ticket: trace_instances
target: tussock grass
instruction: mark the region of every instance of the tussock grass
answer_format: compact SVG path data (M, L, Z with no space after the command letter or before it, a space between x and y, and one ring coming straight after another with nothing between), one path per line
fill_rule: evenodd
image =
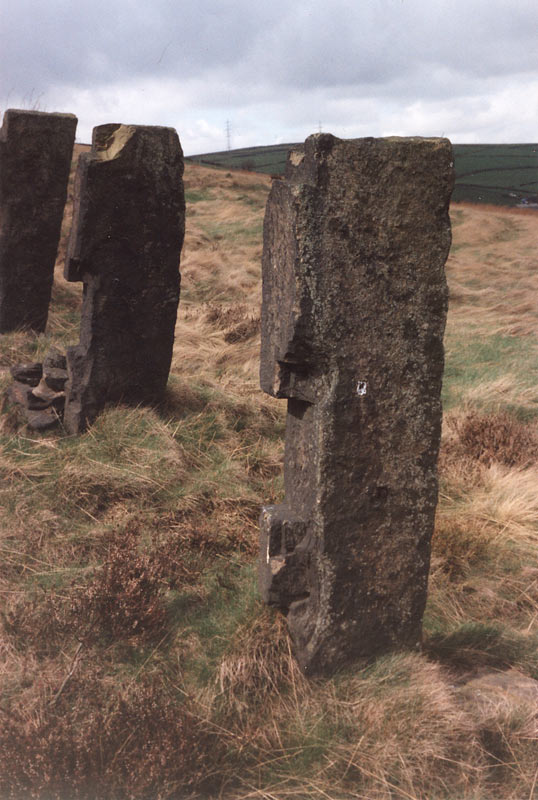
M295 661L283 617L262 606L256 592L256 562L259 506L282 499L282 451L285 405L260 393L258 382L261 222L269 181L259 175L216 171L192 165L186 171L188 212L181 301L171 377L160 408L108 408L83 437L67 437L63 431L34 435L6 408L0 416L0 597L0 796L20 800L140 800L329 798L333 800L530 800L537 791L537 733L535 709L513 694L498 702L479 702L468 680L494 670L538 678L538 617L537 384L535 281L536 216L459 205L452 210L457 222L448 273L452 297L447 337L446 408L440 464L440 500L434 538L423 652L390 655L373 663L359 663L327 681L306 681ZM47 335L9 334L0 341L0 381L5 387L10 364L41 358L51 344L62 346L77 342L80 289L63 281L61 248Z
M459 223L453 227L453 246L447 265L451 303L451 324L471 324L477 333L487 327L496 333L522 336L535 335L538 328L538 276L536 270L536 215L491 207L470 207L455 203L451 211Z
M472 720L460 706L441 669L418 655L408 654L381 659L374 665L341 675L336 680L320 683L308 683L297 669L281 620L265 620L239 637L232 654L223 660L218 678L219 691L215 700L228 731L233 727L236 753L245 762L239 777L243 788L238 797L365 797L378 798L419 796L416 792L443 787L465 792L469 768L479 773L482 768L482 751L476 739ZM244 757L246 741L249 745L251 763Z
M537 416L538 404L537 382L538 378L536 364L538 360L534 338L529 340L521 337L492 334L489 328L476 331L474 317L468 328L459 324L457 334L449 324L445 340L446 352L446 367L443 391L443 401L445 409L468 405L472 408L482 408L490 412L508 411L523 418L530 419Z

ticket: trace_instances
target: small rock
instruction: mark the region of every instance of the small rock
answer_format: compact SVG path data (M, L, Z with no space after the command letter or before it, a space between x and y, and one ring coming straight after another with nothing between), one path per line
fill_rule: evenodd
M41 410L49 407L53 404L58 409L62 408L65 403L65 392L61 391L57 392L50 388L43 378L39 385L31 391L27 398L27 408L31 410Z
M55 392L63 391L68 376L67 372L66 355L56 348L52 348L46 355L43 361L43 379L48 387Z
M66 369L49 367L47 369L44 364L43 371L43 380L50 389L56 392L63 391L66 381L67 383L68 374Z
M66 355L56 348L51 348L43 360L43 370L46 375L51 369L56 369L67 370Z
M30 363L13 365L10 369L11 376L17 381L32 386L37 386L43 374L43 368L41 363L35 362Z
M29 385L19 381L15 380L13 384L7 389L7 396L9 401L15 404L20 405L24 408L27 408L28 404L28 397L32 391L32 387Z
M53 407L48 408L40 411L35 411L27 410L26 415L29 427L37 431L43 431L48 430L56 426L59 422L59 417Z
M18 381L15 381L7 390L7 397L10 402L21 407L21 409L25 416L29 427L37 431L45 431L57 425L60 419L59 413L54 406L58 399L56 397L50 400L47 407L36 408L34 404L39 403L39 398L33 397L33 391L31 386ZM63 404L64 396L61 392L61 399Z
M29 410L43 410L51 405L51 401L37 397L31 392L27 398L27 402L25 408Z
M515 706L527 705L532 708L538 709L538 681L528 677L514 668L504 671L495 671L485 672L472 678L463 685L460 690L464 698L482 707L510 705Z

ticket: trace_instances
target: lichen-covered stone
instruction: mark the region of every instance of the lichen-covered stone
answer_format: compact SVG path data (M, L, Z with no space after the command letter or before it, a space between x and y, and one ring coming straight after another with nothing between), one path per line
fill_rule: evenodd
M179 262L184 235L185 207L183 185L183 156L177 133L171 128L109 124L94 128L91 153L81 156L76 177L74 218L67 254L65 275L68 280L85 282L79 345L68 349L67 359L69 376L64 421L66 429L72 433L82 432L104 405L111 402L152 403L160 399L166 386L171 362L180 287Z
M285 502L264 508L261 519L260 585L265 601L281 608L287 617L297 657L307 673L329 673L355 658L420 644L437 492L436 466L441 429L441 388L447 295L444 267L451 241L448 207L453 184L452 148L448 140L409 138L343 140L323 134L313 136L289 156L285 178L274 182L267 206L264 228L261 387L272 396L288 398L284 475Z
M0 334L25 327L41 333L46 327L56 257L67 190L77 119L73 115L9 109L5 112L3 125L0 131Z

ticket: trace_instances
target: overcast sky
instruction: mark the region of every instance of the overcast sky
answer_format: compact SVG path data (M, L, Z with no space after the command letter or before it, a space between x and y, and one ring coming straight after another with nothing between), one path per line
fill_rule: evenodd
M538 0L84 0L1 0L0 47L1 56L0 109L22 107L75 113L79 119L77 141L90 142L92 126L107 122L168 125L177 128L186 155L226 149L226 122L230 122L231 148L300 141L320 128L341 137L400 135L447 136L454 142L538 142Z

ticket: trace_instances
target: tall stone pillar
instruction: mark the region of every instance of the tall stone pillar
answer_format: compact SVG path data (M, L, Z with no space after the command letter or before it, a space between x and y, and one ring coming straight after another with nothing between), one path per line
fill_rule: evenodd
M185 210L183 183L183 156L177 133L172 128L107 124L94 128L91 152L80 157L76 180L73 225L68 247L65 276L69 281L84 281L80 344L67 350L68 374L64 425L69 433L82 432L108 402L122 402L133 404L157 402L163 394L170 370L180 287L179 261L184 236Z
M66 197L77 119L74 115L10 109L5 112L0 135L0 334L27 327L41 333L46 326L56 258Z
M304 146L290 153L284 179L274 181L267 205L264 228L261 387L270 395L288 399L284 471L285 499L282 505L264 507L261 517L260 584L264 600L285 612L299 662L308 674L330 673L352 659L420 645L437 493L436 469L442 416L440 396L444 360L443 341L447 304L447 291L444 268L451 241L448 207L453 184L452 148L447 139L402 138L341 140L325 133L308 137Z

